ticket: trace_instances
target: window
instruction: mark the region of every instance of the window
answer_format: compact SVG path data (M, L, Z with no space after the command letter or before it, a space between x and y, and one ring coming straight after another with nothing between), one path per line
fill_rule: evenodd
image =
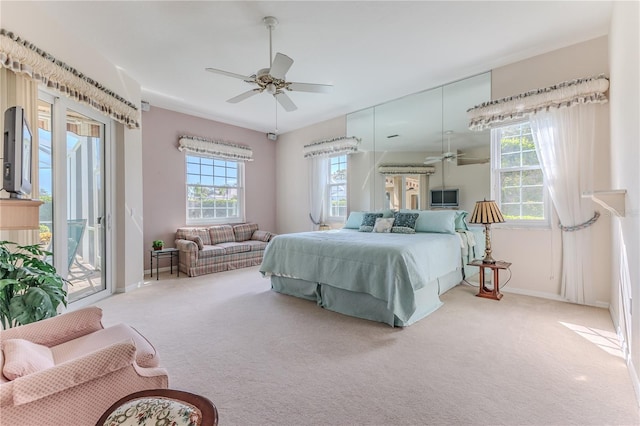
M327 220L345 220L347 211L347 154L328 158L328 171L327 194L328 205L327 209L328 215Z
M240 222L244 221L244 206L243 189L244 171L242 162L203 156L186 155L187 216L187 224L200 224Z
M546 189L542 171L538 159L530 126L528 122L524 122L498 128L492 130L493 183L495 198L507 222L515 222L519 224L531 224L548 225L548 215Z

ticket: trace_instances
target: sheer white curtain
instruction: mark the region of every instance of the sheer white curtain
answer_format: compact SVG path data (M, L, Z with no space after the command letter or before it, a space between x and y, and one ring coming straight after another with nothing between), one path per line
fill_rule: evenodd
M310 218L313 223L312 230L318 230L320 224L324 222L326 212L323 210L326 203L326 187L328 171L328 165L329 157L325 156L317 156L310 159L309 176L309 202Z
M592 229L589 225L595 220L593 205L590 199L582 198L582 192L593 190L592 180L593 174L593 153L596 134L596 112L600 104L576 104L569 107L555 108L531 114L529 119L537 152L553 204L558 214L563 230L561 295L569 301L584 304L592 304L596 303L593 279L591 275L591 242Z

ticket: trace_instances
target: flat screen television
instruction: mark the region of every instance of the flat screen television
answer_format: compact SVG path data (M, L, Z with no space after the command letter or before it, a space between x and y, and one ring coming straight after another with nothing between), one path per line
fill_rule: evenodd
M15 106L5 110L4 121L4 136L2 172L3 174L3 189L8 192L12 198L26 198L31 194L32 186L31 162L32 150L32 134L25 116L25 111L23 107Z
M459 189L432 189L430 195L430 204L431 208L451 208L459 206Z

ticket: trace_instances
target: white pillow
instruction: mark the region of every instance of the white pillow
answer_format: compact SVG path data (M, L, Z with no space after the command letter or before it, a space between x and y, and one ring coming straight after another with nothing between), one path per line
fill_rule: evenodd
M380 233L390 233L395 219L392 217L390 218L377 218L375 222L375 224L373 228L373 232Z

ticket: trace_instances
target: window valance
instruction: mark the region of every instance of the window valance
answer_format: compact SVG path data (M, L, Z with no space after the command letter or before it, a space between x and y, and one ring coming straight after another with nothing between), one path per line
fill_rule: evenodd
M378 172L384 175L430 175L435 173L435 167L418 164L410 164L394 165L388 164L390 165L380 165L378 168Z
M603 103L607 102L606 92L609 86L609 79L603 75L579 79L564 82L548 87L505 98L484 103L468 110L469 126L470 130L482 130L490 127L495 124L522 118L540 111L555 108L569 107L577 104L590 103Z
M339 154L351 154L357 152L360 139L353 137L339 137L333 139L318 141L304 146L303 153L304 151L304 158L311 158L319 156L327 156Z
M224 141L214 140L191 136L181 136L179 140L179 145L178 149L181 151L186 151L201 154L206 154L212 156L229 159L247 161L253 161L252 155L253 155L252 149L246 146Z
M88 105L130 128L140 128L140 112L136 106L105 87L101 84L61 61L29 42L4 29L0 29L0 65L16 73L26 74L32 79L62 93L76 101Z

